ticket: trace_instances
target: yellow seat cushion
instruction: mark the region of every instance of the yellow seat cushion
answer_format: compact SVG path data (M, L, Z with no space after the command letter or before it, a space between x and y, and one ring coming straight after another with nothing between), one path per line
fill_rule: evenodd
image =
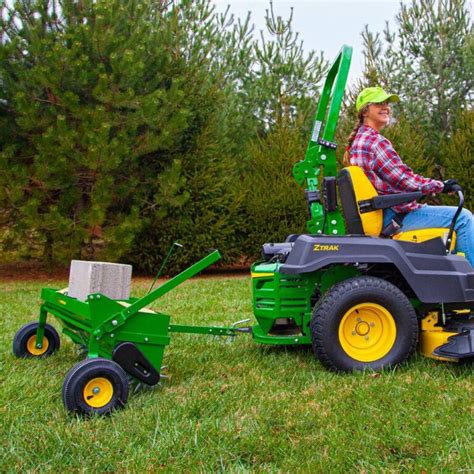
M439 237L445 242L447 238L449 232L449 228L429 228L427 229L423 229L401 232L392 236L394 240L410 241L411 242L419 243ZM456 242L456 233L454 232L451 244L450 251L454 250Z

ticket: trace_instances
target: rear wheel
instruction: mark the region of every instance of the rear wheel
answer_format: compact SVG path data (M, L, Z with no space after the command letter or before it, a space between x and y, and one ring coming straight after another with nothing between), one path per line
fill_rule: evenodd
M54 327L47 323L45 325L43 338L40 344L36 344L36 335L39 324L38 322L32 322L26 324L19 329L15 335L13 341L13 351L14 355L21 358L46 357L52 354L60 348L60 340L59 335Z
M409 300L399 289L389 282L375 277L364 276L349 279L335 285L321 298L314 309L310 327L314 352L325 366L335 371L346 371L370 369L376 370L400 364L406 360L415 350L419 332L417 316Z
M122 408L125 404L128 398L129 386L128 377L122 368L116 363L110 360L101 358L87 359L74 366L67 375L63 385L62 396L65 407L69 411L84 415L98 414L102 415L109 414L114 410Z

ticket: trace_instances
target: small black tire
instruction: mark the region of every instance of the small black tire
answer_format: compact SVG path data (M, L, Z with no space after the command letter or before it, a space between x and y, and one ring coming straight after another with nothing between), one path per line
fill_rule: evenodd
M82 361L75 365L69 372L64 381L62 391L62 397L65 408L69 411L77 414L89 416L94 414L103 415L107 415L118 409L123 408L127 401L129 390L129 383L128 378L124 370L116 363L110 360L101 358L94 358Z
M16 357L23 358L46 357L50 356L60 348L60 338L58 333L54 327L46 322L44 332L43 343L41 348L36 347L35 343L37 330L39 325L39 322L30 322L21 327L16 333L13 340L13 352Z
M376 277L366 276L359 276L339 282L327 291L315 306L310 326L313 351L325 367L335 371L349 372L355 370L379 370L399 365L406 361L416 349L419 332L419 325L417 316L409 300L403 292L391 283Z

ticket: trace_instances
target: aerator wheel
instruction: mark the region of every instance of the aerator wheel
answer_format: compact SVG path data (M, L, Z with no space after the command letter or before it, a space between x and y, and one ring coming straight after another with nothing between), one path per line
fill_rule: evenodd
M123 407L127 402L129 390L129 384L127 375L121 367L116 363L110 360L101 358L87 359L79 363L72 368L67 375L64 382L62 392L62 396L65 407L69 411L83 415L90 415L95 414L105 415Z
M419 327L416 314L408 298L394 285L384 280L368 276L362 276L349 279L336 284L320 299L314 309L310 326L313 350L324 366L336 371L346 371L370 369L376 370L401 364L414 352L418 338Z
M36 334L39 324L38 322L30 322L21 327L14 336L13 343L13 351L14 355L20 358L46 357L51 355L60 348L60 340L59 335L54 327L46 323L44 331L44 335L40 346L36 345Z

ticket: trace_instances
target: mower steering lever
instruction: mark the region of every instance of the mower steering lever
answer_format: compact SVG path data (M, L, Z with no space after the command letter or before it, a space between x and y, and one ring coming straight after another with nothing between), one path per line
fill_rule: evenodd
M446 243L446 253L448 253L449 255L452 240L454 231L454 228L458 218L462 210L464 203L464 196L462 190L458 190L457 192L459 199L459 203L456 211L454 215L450 226Z

